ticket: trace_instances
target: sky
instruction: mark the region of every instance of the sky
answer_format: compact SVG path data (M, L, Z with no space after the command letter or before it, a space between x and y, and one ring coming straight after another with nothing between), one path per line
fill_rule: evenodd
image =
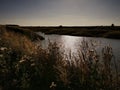
M113 23L116 25L120 25L120 0L0 0L0 24L15 24L25 26L57 26L61 25L66 26L93 26L100 25L98 26L105 25L110 25Z

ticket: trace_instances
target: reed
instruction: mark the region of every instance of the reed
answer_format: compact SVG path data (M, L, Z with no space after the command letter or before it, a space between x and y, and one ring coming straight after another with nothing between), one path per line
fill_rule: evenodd
M120 77L117 65L112 51L112 47L108 46L104 47L101 51L101 54L98 53L96 49L96 42L83 40L79 46L79 48L77 52L77 54L73 53L70 51L66 54L63 48L65 47L61 44L54 42L49 42L48 48L44 49L40 46L37 45L26 37L27 36L22 36L13 32L9 32L3 31L0 34L0 85L0 89L2 90L17 89L24 90L22 89L31 90L35 90L33 89L40 90L62 90L60 89L67 90L80 90L78 89L87 90L118 90L120 89L119 84L120 86ZM112 67L111 61L114 60L115 71Z

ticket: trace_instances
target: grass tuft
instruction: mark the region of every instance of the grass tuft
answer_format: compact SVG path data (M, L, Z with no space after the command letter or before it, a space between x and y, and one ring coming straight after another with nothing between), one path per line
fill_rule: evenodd
M80 90L78 89L85 90L119 90L120 88L120 71L119 73L117 69L117 65L115 62L116 69L117 70L112 69L111 61L113 60L115 61L114 56L112 51L112 47L108 46L104 47L101 51L101 54L98 53L95 47L96 46L95 42L89 42L85 40L83 40L79 46L78 53L76 54L70 52L66 54L64 50L62 45L55 42L49 42L48 48L44 49L40 46L38 46L27 37L17 33L17 35L15 32L11 32L3 31L4 27L0 29L0 90L20 89L21 90L25 89L26 90L57 90Z

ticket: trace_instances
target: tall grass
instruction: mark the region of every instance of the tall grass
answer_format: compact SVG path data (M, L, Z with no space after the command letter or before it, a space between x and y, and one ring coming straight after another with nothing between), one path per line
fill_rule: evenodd
M0 89L2 90L17 89L24 90L22 89L29 90L59 90L110 90L119 90L120 80L119 73L116 66L116 70L113 70L111 66L111 62L113 59L112 47L108 46L104 47L102 51L101 49L102 56L98 54L98 53L95 48L95 44L84 40L82 41L77 54L74 54L70 51L67 55L63 49L63 46L55 42L54 43L50 42L49 43L48 48L44 49L40 46L38 46L29 40L26 36L22 36L18 34L11 32L2 32L0 35L0 85Z

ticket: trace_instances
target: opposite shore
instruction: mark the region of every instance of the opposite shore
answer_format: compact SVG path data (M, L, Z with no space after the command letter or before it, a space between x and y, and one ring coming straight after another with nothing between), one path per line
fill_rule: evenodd
M80 26L72 27L66 27L68 26L64 27L66 26L62 27L64 26L52 27L46 27L32 26L24 26L26 27L21 27L27 29L28 29L35 32L41 32L47 34L51 34L66 35L78 36L93 37L100 37L109 38L116 39L120 39L120 26L84 26L78 27Z

